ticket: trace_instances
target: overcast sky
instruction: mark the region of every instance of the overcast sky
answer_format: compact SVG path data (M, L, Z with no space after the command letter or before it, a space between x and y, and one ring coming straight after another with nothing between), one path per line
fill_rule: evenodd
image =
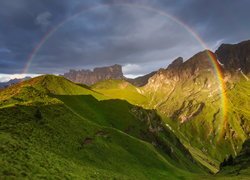
M122 64L125 75L140 75L148 73L161 67L165 67L174 59L180 56L186 59L205 48L201 44L182 24L186 24L190 28L204 41L208 48L214 50L222 43L235 43L245 40L250 39L250 0L244 0L125 0L7 0L1 0L0 7L0 82L4 74L18 74L23 73L30 56L36 47L39 47L34 55L27 73L36 74L53 73L57 74L66 72L70 69L85 69L116 64ZM43 37L46 37L45 42L39 45ZM182 22L180 24L169 15Z

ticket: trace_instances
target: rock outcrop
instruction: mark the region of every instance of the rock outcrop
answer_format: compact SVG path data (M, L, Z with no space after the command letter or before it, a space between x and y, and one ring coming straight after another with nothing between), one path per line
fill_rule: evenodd
M211 56L215 56L215 54L210 51L207 50L200 52L195 55L189 59L187 61L183 62L183 58L180 57L176 59L165 69L161 69L156 72L155 75L150 78L149 81L148 85L152 84L156 87L157 85L165 83L174 85L173 84L173 83L181 80L181 81L185 81L187 79L194 78L200 74L204 72L209 72L209 74L215 74L214 71L213 63L211 61Z
M63 75L66 78L74 82L89 85L95 84L97 82L110 79L122 79L124 78L121 66L116 64L116 65L105 67L94 68L94 70L93 71L89 70L81 70L77 71L75 70L71 70Z
M244 41L240 43L236 44L222 44L215 53L216 53L218 59L223 65L225 69L231 73L236 73L234 72L240 71L245 74L249 74L250 72L250 40L246 41Z

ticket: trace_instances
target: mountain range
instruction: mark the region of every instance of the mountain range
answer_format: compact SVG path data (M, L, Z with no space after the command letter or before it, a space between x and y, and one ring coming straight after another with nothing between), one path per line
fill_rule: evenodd
M26 80L31 79L31 77L27 77L29 76L22 78L15 78L10 80L6 82L0 82L0 89L3 88L5 88L18 83Z
M15 84L0 91L0 125L1 129L0 138L0 167L0 177L40 179L44 178L71 179L195 179L248 179L250 167L249 154L250 120L250 41L245 41L235 45L223 44L214 52L207 50L198 53L185 61L180 57L174 60L169 66L135 79L125 78L120 65L98 68L92 70L71 70L63 76L46 75L34 78ZM215 70L215 65L220 69L221 78ZM222 81L225 87L221 89ZM215 60L211 64L211 57Z

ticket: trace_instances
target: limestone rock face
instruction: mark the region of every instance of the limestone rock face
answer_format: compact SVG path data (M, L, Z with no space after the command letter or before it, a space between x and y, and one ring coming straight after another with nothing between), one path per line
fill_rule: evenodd
M146 85L151 86L149 85L156 87L163 84L169 84L174 85L176 81L177 82L180 81L184 81L188 79L197 77L198 75L203 73L204 72L209 72L209 74L214 74L214 69L213 64L211 59L211 55L215 57L215 54L210 51L206 50L201 52L200 52L195 55L189 59L187 61L183 62L183 58L180 57L176 59L165 69L161 69L157 71L157 73L149 79L149 83Z
M81 70L77 71L75 70L71 70L63 75L66 78L74 82L89 85L95 84L97 82L110 79L120 79L124 78L122 70L122 67L119 65L112 65L114 66L103 67L99 67L94 69L93 71L89 70Z

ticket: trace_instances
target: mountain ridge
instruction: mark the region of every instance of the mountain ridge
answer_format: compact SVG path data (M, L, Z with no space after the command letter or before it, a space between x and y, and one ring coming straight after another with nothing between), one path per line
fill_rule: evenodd
M99 81L110 79L120 79L124 78L121 65L119 65L115 64L115 65L104 67L98 67L93 69L93 71L89 70L81 70L77 71L75 70L71 70L67 73L63 73L65 74L63 76L72 81L76 83L82 83L87 85L91 85Z
M1 124L4 124L3 130L0 134L1 167L0 174L8 175L10 177L36 177L42 174L61 177L65 176L70 177L84 177L88 178L92 176L101 178L105 177L128 178L146 178L142 173L144 168L148 168L153 169L145 175L153 178L175 178L188 176L193 177L198 176L193 173L198 173L203 175L207 172L198 164L194 161L189 153L172 132L165 128L156 112L152 110L145 110L141 107L135 106L123 100L101 100L96 99L97 94L90 90L69 81L62 77L50 75L44 75L15 85L0 91L0 98L5 97L5 100L0 102L0 114ZM18 156L19 157L14 165L9 157ZM46 158L46 163L52 167L50 169L43 165L45 162L39 158ZM64 170L65 162L72 173L71 174ZM19 165L29 168L20 172ZM17 112L19 117L13 118ZM119 169L116 174L113 169ZM35 167L35 174L31 166ZM40 150L34 155L38 148ZM33 159L36 162L33 166ZM131 172L125 175L124 172ZM6 166L2 166L2 161ZM18 92L13 94L14 90ZM118 165L122 162L122 166ZM78 169L76 172L74 168Z
M223 178L228 177L232 168L239 168L234 178L245 177L245 173L249 167L249 161L244 159L248 156L248 140L250 136L250 114L249 110L250 94L250 83L244 75L249 76L243 72L237 71L239 61L247 62L248 53L239 58L237 50L242 51L241 47L235 49L229 60L235 62L236 67L230 69L223 60L216 61L222 70L225 87L225 92L221 91L217 75L211 62L210 55L216 57L217 54L207 50L200 52L185 61L180 57L174 60L167 68L163 68L135 82L137 86L127 82L125 78L115 79L104 78L109 76L100 76L102 80L90 86L75 83L61 76L47 75L34 78L11 86L0 91L0 119L1 126L0 141L1 167L0 173L12 177L33 177L51 174L55 177L66 178L119 178L144 179L149 177L159 179L180 179ZM227 107L227 115L225 119L221 105L222 93L226 93L228 102ZM208 175L208 171L216 173L220 166L221 170L216 176ZM227 167L228 157L232 157L234 163ZM139 87L138 82L149 83ZM20 172L20 166L28 168ZM47 168L43 165L48 163L51 168ZM226 58L223 49L221 57ZM103 69L96 69L101 74ZM36 174L31 167L35 166ZM72 173L64 170L69 168ZM112 74L112 70L106 70ZM94 80L99 79L95 75ZM15 158L15 164L11 158ZM43 161L44 156L47 162ZM244 164L244 169L240 166Z

